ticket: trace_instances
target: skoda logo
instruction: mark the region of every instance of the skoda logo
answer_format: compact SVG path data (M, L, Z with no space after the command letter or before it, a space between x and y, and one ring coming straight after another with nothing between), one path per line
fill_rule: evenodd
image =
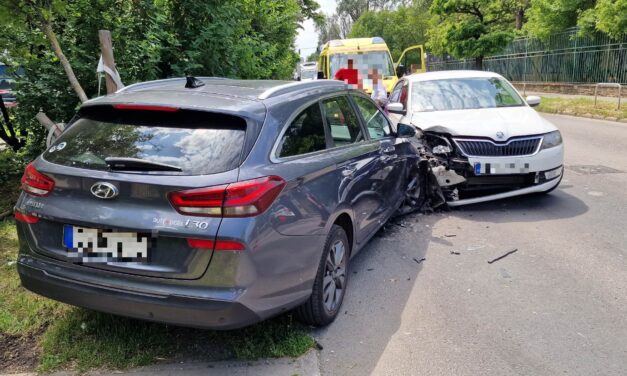
M496 131L496 137L499 139L503 139L504 137L504 133L502 131L498 131L497 133Z
M90 190L92 194L98 198L103 199L111 199L119 195L119 190L113 184L105 182L98 182L91 186Z

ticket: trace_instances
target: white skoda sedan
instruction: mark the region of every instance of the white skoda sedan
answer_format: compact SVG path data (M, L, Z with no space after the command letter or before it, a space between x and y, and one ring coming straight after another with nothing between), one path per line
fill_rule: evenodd
M523 99L508 81L496 73L477 71L444 71L410 75L402 78L391 92L387 109L392 119L399 123L410 124L423 131L423 140L434 157L432 164L435 176L450 207L533 193L548 193L559 185L563 172L563 148L561 135L555 126L539 115L532 107L540 104L540 98L533 96Z

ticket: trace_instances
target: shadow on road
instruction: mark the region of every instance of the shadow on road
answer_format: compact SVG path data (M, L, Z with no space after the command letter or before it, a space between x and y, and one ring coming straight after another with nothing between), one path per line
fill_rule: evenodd
M532 222L540 220L548 220L573 218L585 214L589 208L583 201L561 189L559 189L549 194L533 194L495 201L470 205L457 208L451 212L461 216L468 214L474 218L481 221L497 223L516 222Z
M320 361L323 371L327 374L370 374L390 339L398 330L404 308L411 292L415 287L417 275L429 261L426 251L431 240L433 227L445 214L422 215L414 214L393 221L381 230L360 253L351 260L349 288L342 307L343 311L333 324L325 328L315 330L313 334L324 348L321 352ZM345 358L346 349L350 349L351 358Z
M561 189L547 195L530 195L457 208L448 212L429 215L411 215L396 220L397 224L388 224L351 262L351 279L340 317L330 327L314 330L313 334L323 347L319 357L323 374L359 375L372 373L393 336L398 332L406 306L413 289L423 288L417 278L423 267L429 265L429 247L432 242L453 247L446 234L455 234L456 230L441 227L437 222L447 217L461 217L467 220L491 223L511 223L570 218L582 215L588 211L587 204ZM480 233L477 239L464 239L470 244L479 241ZM492 231L490 226L485 226L486 231Z

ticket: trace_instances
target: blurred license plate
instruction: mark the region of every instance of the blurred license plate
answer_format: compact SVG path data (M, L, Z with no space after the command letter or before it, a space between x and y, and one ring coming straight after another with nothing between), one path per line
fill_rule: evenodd
M68 251L67 256L82 262L118 262L145 261L148 259L149 235L132 232L116 232L109 230L94 229L68 225L64 225L63 230L63 245Z

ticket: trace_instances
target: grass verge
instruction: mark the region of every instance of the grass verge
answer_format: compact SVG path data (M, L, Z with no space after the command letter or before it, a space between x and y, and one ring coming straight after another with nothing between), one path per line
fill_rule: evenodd
M556 113L576 116L589 117L598 117L606 119L615 120L627 119L627 104L623 104L620 110L617 109L617 101L612 101L598 100L596 108L594 105L594 100L586 98L568 98L542 97L540 105L536 107L539 112Z
M36 370L44 372L60 369L71 369L81 372L96 368L121 369L154 363L195 360L207 361L229 359L252 360L265 357L300 356L312 347L314 342L304 326L292 320L291 316L282 316L244 329L232 331L211 331L178 327L129 319L73 307L44 298L29 292L21 287L15 266L18 244L13 220L0 221L0 372L19 372Z

